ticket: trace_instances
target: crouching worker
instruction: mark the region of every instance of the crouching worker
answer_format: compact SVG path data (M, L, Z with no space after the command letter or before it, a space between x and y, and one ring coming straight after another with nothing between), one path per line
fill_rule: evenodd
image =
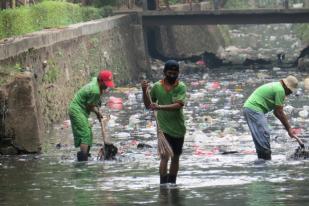
M294 131L290 125L286 116L283 110L283 105L286 97L292 93L297 88L298 84L298 80L293 76L289 75L289 76L283 79L278 82L268 83L261 86L256 89L249 97L246 101L244 105L244 116L247 123L249 127L255 146L257 155L259 159L271 160L270 133L268 126L267 120L265 114L273 110L275 116L279 119L291 138L297 138Z
M172 60L168 60L165 64L163 74L164 72L164 79L160 80L155 83L150 92L151 102L147 94L148 85L147 81L142 81L143 99L146 109L156 110L157 114L158 124L173 151L174 155L171 159L171 162L168 175L167 170L169 157L162 155L161 156L160 166L159 170L160 176L160 184L169 183L176 183L176 180L179 168L179 158L182 152L184 138L186 131L184 116L183 111L183 107L185 103L186 93L186 85L182 82L178 80L179 70L179 65L177 61Z
M80 151L77 154L77 161L87 161L90 149L91 148L93 139L91 126L88 119L90 112L94 112L99 120L100 121L102 117L98 105L100 101L100 97L105 93L107 88L114 87L113 76L111 71L107 70L103 70L99 72L98 76L93 78L91 82L85 85L75 93L73 100L70 102L68 110L72 128L74 139L74 143L75 147L80 147Z

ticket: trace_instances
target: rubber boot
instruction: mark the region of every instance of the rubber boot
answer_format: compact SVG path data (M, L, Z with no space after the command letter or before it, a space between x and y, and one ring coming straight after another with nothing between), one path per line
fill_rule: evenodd
M88 154L84 154L82 151L78 151L80 152L77 152L77 159L79 162L82 161L88 161Z
M271 151L266 151L262 152L258 152L258 154L257 154L259 159L270 160L271 160Z
M166 175L160 175L160 184L164 184L168 183L168 179L169 175L168 174Z
M177 176L175 175L173 175L169 174L168 179L168 183L171 183L176 184L176 180Z

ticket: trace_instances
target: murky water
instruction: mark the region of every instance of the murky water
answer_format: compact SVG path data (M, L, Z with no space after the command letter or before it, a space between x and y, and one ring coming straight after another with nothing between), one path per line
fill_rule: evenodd
M93 126L94 136L94 145L91 150L92 160L86 163L77 163L75 155L77 150L73 147L71 130L66 124L56 125L49 138L44 144L44 151L42 155L31 155L11 157L1 156L0 169L0 205L223 205L306 205L309 200L309 162L305 160L289 160L289 155L298 147L297 143L289 138L278 120L269 114L269 122L272 129L272 138L273 160L267 163L257 162L253 144L246 125L242 116L241 107L247 96L260 84L285 77L289 73L284 70L226 70L221 69L207 72L203 71L193 74L183 75L182 79L187 83L189 96L185 109L188 130L181 162L177 186L170 186L166 188L160 188L158 171L159 161L156 148L156 138L154 120L150 112L144 109L139 88L129 88L109 94L124 99L123 110L112 110L105 106L104 110L111 115L109 130L113 141L119 149L119 153L115 161L97 161L96 157L101 141L99 124L95 121ZM292 125L300 129L302 136L308 134L308 95L300 88L298 96L294 95L286 101L286 111L290 117ZM152 148L137 149L138 143L149 144ZM306 75L291 71L300 78ZM232 151L238 153L223 155L222 153ZM61 144L60 148L55 145Z

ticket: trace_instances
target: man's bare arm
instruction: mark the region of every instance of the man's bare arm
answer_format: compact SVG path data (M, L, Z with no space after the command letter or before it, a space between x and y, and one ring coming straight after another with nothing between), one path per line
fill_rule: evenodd
M276 106L274 111L274 115L279 119L285 128L288 132L289 136L292 138L296 138L296 135L293 133L295 133L289 123L287 117L284 112L283 110L283 106Z

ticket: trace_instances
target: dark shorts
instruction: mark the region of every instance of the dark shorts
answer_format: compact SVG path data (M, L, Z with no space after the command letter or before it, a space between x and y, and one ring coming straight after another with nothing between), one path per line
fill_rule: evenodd
M175 155L179 155L178 156L182 154L182 150L184 142L184 137L173 137L165 133L164 134L165 138L166 138L170 145Z

